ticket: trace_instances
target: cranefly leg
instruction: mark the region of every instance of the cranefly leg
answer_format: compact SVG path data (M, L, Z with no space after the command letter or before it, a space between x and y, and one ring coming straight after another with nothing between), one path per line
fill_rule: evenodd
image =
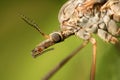
M90 80L95 80L95 76L96 68L96 40L93 38L91 38L90 41L93 45L93 50L92 59L92 63L90 76Z
M70 54L64 59L54 68L41 80L48 80L58 71L72 58L73 57L83 48L87 45L89 41L84 41L79 47Z

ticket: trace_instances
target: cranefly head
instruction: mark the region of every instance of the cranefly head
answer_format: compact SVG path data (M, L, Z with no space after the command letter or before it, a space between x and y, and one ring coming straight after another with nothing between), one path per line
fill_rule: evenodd
M37 45L39 46L35 46L37 47L33 49L32 52L32 56L35 57L38 55L40 55L47 51L51 50L51 48L49 49L45 49L47 48L55 44L55 43L59 43L59 42L63 41L63 40L61 32L54 32L50 34L48 39L45 40L39 44Z
M32 56L35 57L39 55L41 55L45 52L53 49L45 49L57 43L61 42L66 38L71 35L74 34L74 33L68 30L67 32L67 30L63 31L60 31L54 32L48 35L42 32L37 24L32 20L24 15L20 14L21 19L23 20L38 31L46 40L45 40L36 46L37 47L33 49L32 52Z

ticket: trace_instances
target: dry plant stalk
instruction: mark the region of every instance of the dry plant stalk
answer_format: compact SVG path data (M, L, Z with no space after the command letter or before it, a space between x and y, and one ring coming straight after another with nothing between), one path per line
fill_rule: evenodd
M47 39L45 40L38 45L37 47L32 50L32 56L35 57L38 55L39 55L43 54L44 50L45 52L47 48L55 44L63 41L67 38L72 35L75 35L79 37L84 40L83 44L82 44L74 51L64 59L52 70L42 79L44 80L48 80L63 66L77 53L84 47L86 46L88 42L91 42L93 46L93 54L91 70L90 76L90 80L95 80L96 61L96 42L95 38L92 37L92 34L96 34L102 39L106 42L114 44L118 44L119 40L118 41L117 37L120 36L120 29L116 23L116 22L120 22L120 0L68 0L62 7L60 10L58 17L60 24L60 26L61 30L59 31L54 32L48 35L42 32L41 31L38 26L37 24L36 24L28 18L23 15L21 15L21 18L30 25L32 26L39 31L41 35Z

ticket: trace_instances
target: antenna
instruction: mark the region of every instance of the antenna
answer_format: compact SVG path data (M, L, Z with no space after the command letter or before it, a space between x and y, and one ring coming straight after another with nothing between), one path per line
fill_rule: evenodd
M28 24L37 30L41 35L47 39L49 39L49 35L46 34L42 32L37 24L32 20L24 15L19 13L20 16L22 20L23 20Z

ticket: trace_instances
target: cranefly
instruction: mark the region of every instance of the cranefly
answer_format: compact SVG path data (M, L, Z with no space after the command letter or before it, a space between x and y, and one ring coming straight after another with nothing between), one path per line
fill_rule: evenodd
M55 44L63 41L67 38L72 35L75 35L79 37L85 41L74 51L64 59L52 70L42 79L45 80L49 80L56 72L76 54L80 50L87 45L88 42L91 42L93 46L93 51L92 64L91 69L90 80L95 80L96 61L96 41L92 34L96 34L102 39L106 42L108 42L114 44L118 44L119 40L117 38L120 34L120 29L116 23L119 22L120 22L120 0L106 0L106 2L103 2L103 0L99 1L94 4L93 2L98 0L91 0L91 2L88 1L88 4L87 1L88 0L68 0L62 7L60 10L58 17L60 24L60 26L61 30L51 33L48 35L42 32L41 31L36 23L31 20L25 16L21 14L21 18L30 25L32 26L40 32L40 34L46 38L46 40L45 40L36 46L32 51L32 56L35 57L44 53L47 49L49 47Z

